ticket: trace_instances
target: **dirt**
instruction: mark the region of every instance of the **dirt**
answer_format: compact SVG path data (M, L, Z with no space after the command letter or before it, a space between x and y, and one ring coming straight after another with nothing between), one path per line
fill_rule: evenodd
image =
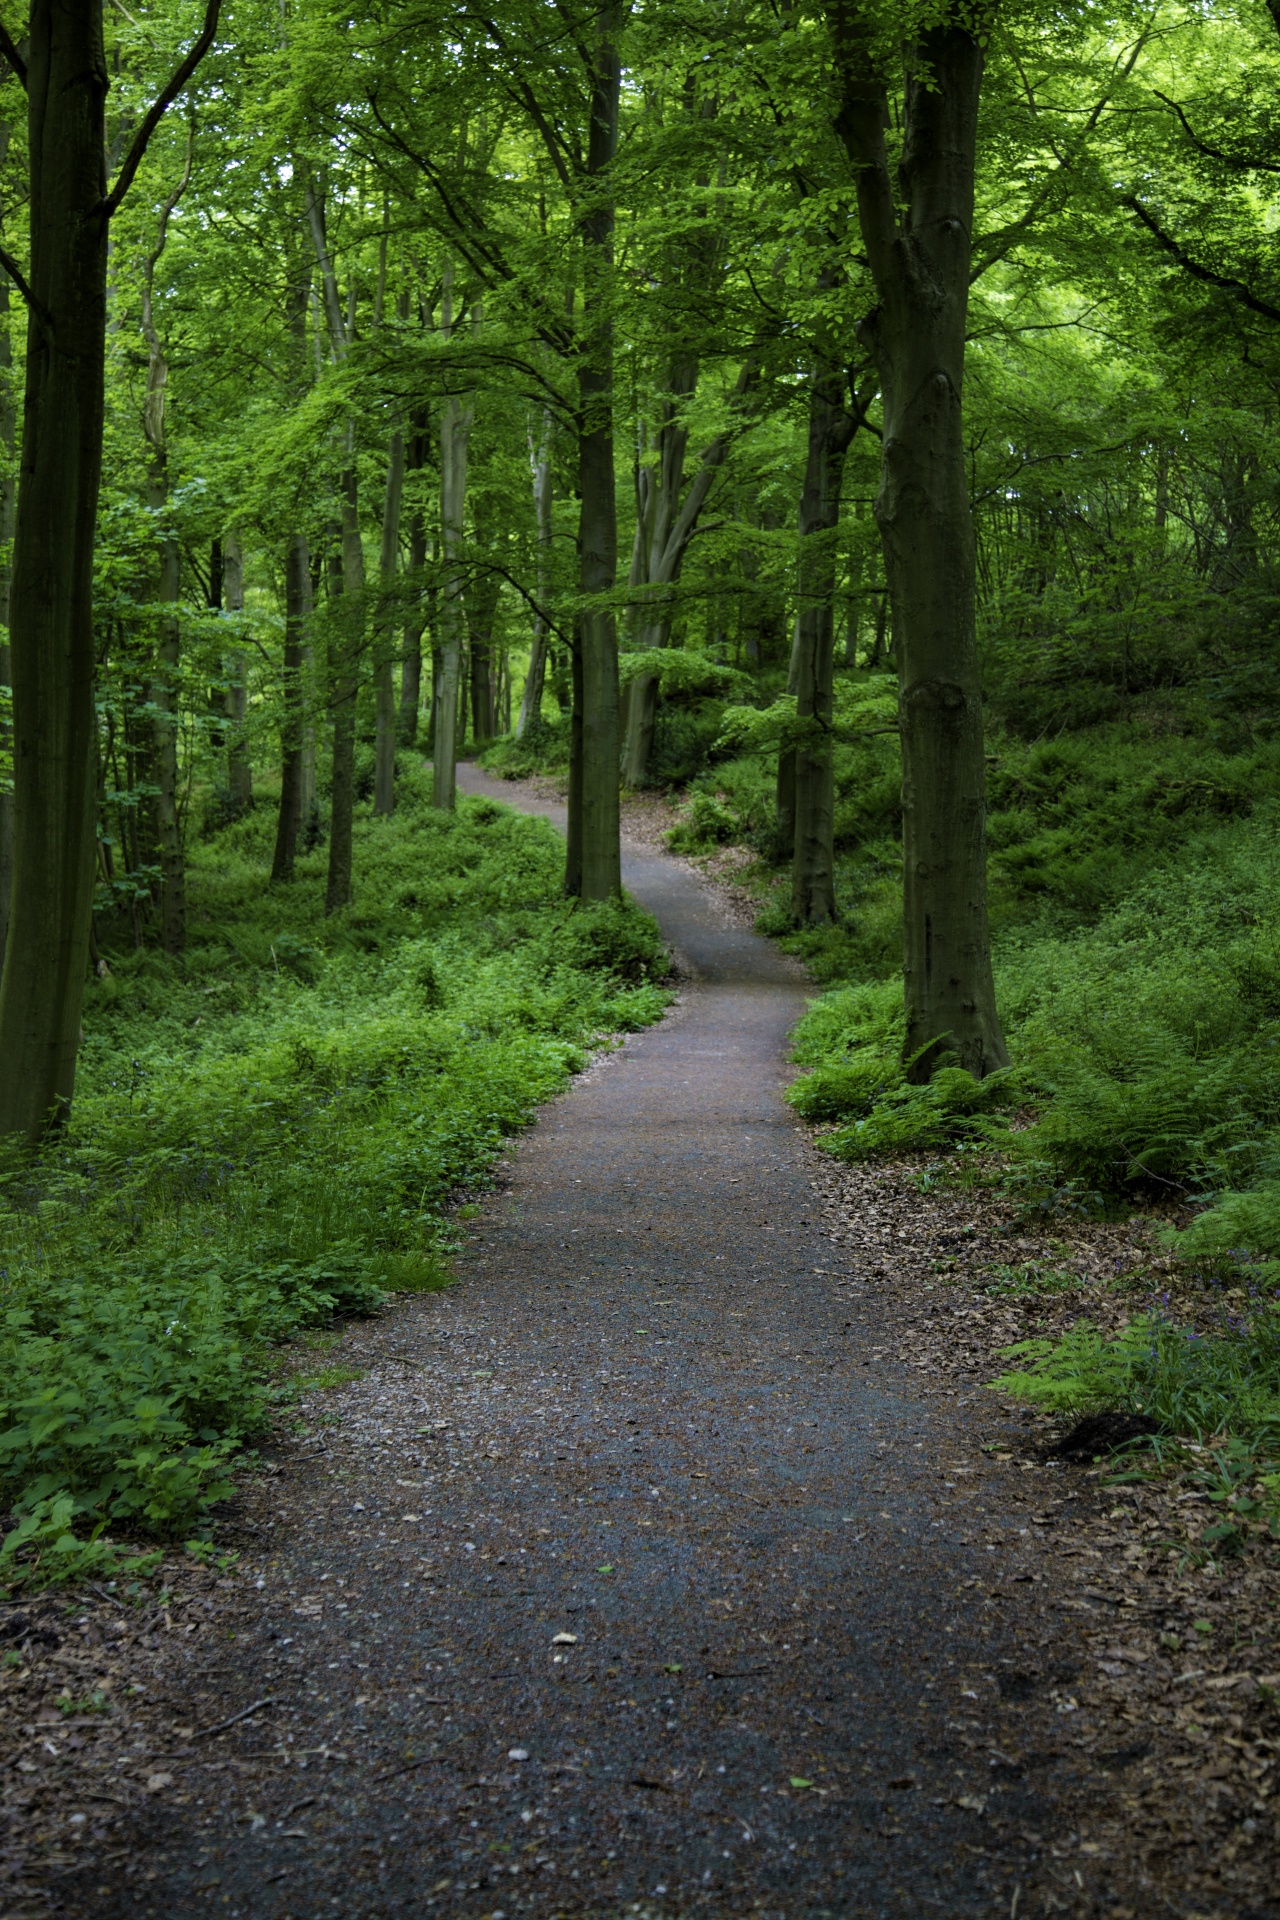
M932 1185L926 1168L839 1168L782 1103L786 1035L806 997L797 967L742 928L742 909L655 848L652 819L628 840L627 884L656 911L683 967L679 1002L663 1023L601 1058L510 1152L471 1226L454 1287L349 1328L325 1358L342 1384L302 1390L224 1532L240 1558L220 1571L175 1558L146 1606L91 1591L2 1610L20 1664L4 1666L7 1916L477 1916L773 1917L1098 1915L1256 1920L1277 1914L1275 1555L1199 1564L1181 1495L1049 1457L1050 1428L990 1391L1000 1348L1046 1318L1044 1306L988 1291L993 1268L1077 1257L1082 1291L1111 1299L1099 1276L1156 1257L1139 1230L1051 1245L982 1196ZM464 784L552 812L556 802L463 771Z

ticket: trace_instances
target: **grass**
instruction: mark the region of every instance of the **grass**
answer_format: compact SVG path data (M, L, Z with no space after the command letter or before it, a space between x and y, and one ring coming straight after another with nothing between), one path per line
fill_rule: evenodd
M357 821L356 905L329 920L323 915L324 852L307 855L291 887L267 885L274 820L266 807L190 848L191 943L181 960L104 942L110 973L90 988L72 1128L33 1165L14 1160L0 1170L0 1493L17 1517L0 1559L0 1584L34 1565L105 1569L110 1553L102 1528L158 1538L195 1530L229 1489L232 1465L269 1416L269 1349L340 1314L374 1312L390 1292L440 1286L453 1236L451 1197L482 1185L505 1140L611 1035L653 1022L663 1010L666 960L653 921L629 903L582 907L561 897L563 846L549 827L486 801L462 801L455 817L434 813L411 775L391 821Z

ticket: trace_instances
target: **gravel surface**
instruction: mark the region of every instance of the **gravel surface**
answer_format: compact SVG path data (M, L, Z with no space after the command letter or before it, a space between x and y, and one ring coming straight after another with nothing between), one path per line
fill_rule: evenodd
M348 1379L305 1392L238 1516L244 1556L232 1579L174 1572L174 1598L115 1676L146 1691L109 1727L42 1729L36 1707L61 1652L73 1653L87 1687L113 1617L106 1605L42 1656L28 1617L23 1692L3 1695L29 1736L8 1800L26 1850L5 1915L195 1916L643 1916L645 1920L1053 1914L1275 1916L1265 1871L1230 1884L1260 1825L1220 1862L1223 1832L1203 1819L1154 1850L1127 1779L1152 1748L1123 1729L1134 1700L1097 1690L1157 1624L1121 1584L1121 1553L1079 1570L1056 1544L1065 1511L1106 1513L1096 1474L1045 1462L1038 1429L983 1388L989 1338L943 1339L926 1285L929 1233L964 1223L898 1176L834 1176L781 1100L787 1032L804 1003L800 974L684 865L632 841L626 883L659 917L683 973L679 1002L664 1022L596 1062L513 1152L475 1220L450 1292L413 1298L348 1331L328 1358ZM557 803L462 770L460 783L552 814Z

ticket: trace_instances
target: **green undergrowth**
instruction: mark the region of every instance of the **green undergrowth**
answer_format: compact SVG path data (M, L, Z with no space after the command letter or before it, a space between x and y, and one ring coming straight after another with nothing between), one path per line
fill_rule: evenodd
M927 1087L908 1086L902 1063L901 987L887 955L886 926L897 946L899 878L882 839L846 842L840 854L843 875L884 871L843 894L852 907L841 927L794 942L822 977L844 978L813 1004L795 1032L795 1058L805 1070L789 1094L798 1111L821 1125L822 1146L845 1160L942 1153L950 1178L989 1184L1027 1219L1047 1225L1064 1212L1105 1217L1172 1202L1191 1223L1166 1238L1180 1259L1180 1286L1117 1337L1082 1319L1066 1340L1023 1348L999 1388L1072 1414L1111 1405L1148 1413L1166 1434L1235 1436L1263 1465L1280 1454L1280 753L1270 742L1224 749L1209 739L1106 728L1030 749L996 735L992 773L992 893L997 991L1013 1068L978 1085L948 1060Z
M664 1008L666 958L652 920L630 903L584 907L561 897L563 846L550 827L485 801L463 800L455 817L435 814L412 776L392 820L357 819L356 905L327 920L323 913L324 853L307 855L292 886L267 885L274 820L267 806L190 850L190 947L180 960L103 942L110 973L89 990L72 1128L32 1166L12 1161L1 1175L0 1495L20 1519L0 1579L12 1581L38 1535L46 1568L58 1539L86 1541L100 1523L145 1536L190 1530L229 1489L229 1464L266 1421L271 1396L263 1362L271 1346L339 1315L374 1311L390 1291L440 1286L455 1231L447 1208L456 1191L483 1185L500 1147L608 1036L653 1022Z

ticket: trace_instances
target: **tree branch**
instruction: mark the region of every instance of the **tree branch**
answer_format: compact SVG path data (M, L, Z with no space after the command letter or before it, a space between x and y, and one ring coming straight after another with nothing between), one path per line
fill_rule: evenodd
M36 298L15 259L4 248L0 246L0 266L13 282L25 303L47 328L51 322L47 311Z
M1204 283L1232 293L1250 310L1270 320L1280 322L1280 309L1254 295L1243 282L1231 276L1219 274L1192 259L1181 246L1133 196L1121 196L1121 203L1132 211L1165 251L1192 277Z
M1154 97L1160 100L1175 113L1192 145L1203 155L1219 160L1240 171L1259 171L1280 175L1280 165L1259 159L1251 159L1227 153L1203 141L1195 132L1184 110L1180 104L1159 90L1153 89Z
M23 88L27 89L27 66L17 46L2 23L0 23L0 52L8 62Z
M96 211L105 223L118 209L134 178L155 130L168 108L183 90L214 41L219 20L221 0L207 0L204 22L198 38L146 115L127 153L114 186Z

